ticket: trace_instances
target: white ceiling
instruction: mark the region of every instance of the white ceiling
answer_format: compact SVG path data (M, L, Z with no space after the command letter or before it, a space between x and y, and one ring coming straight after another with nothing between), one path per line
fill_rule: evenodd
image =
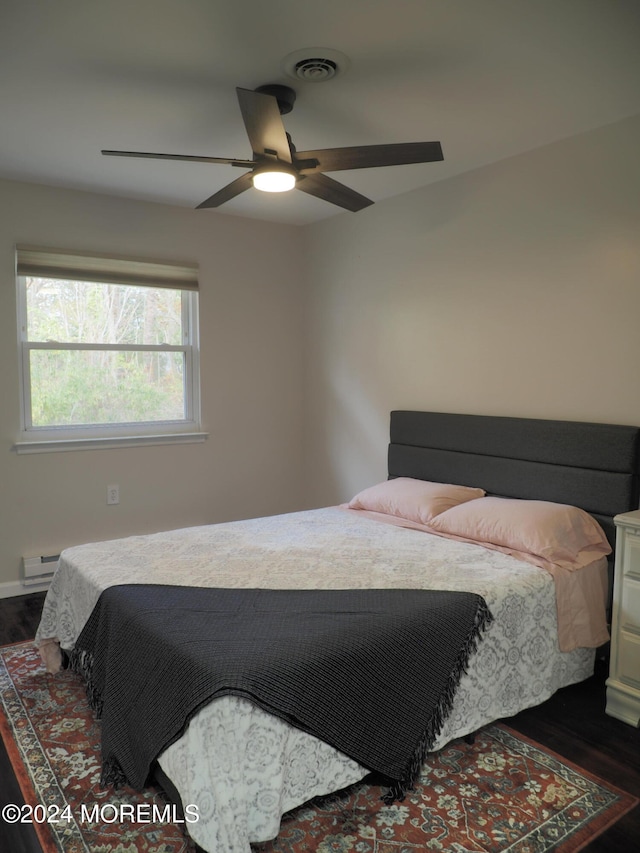
M252 88L268 83L286 83L297 91L296 106L283 120L298 150L382 143L441 140L445 162L340 172L332 176L377 201L582 132L640 113L640 0L269 0L0 0L0 177L193 207L240 175L238 168L222 165L102 157L101 148L244 158L252 157L235 95L235 87ZM201 216L227 214L303 224L341 213L341 209L297 191L277 196L250 190L215 211L203 210ZM283 60L292 52L317 46L342 52L351 60L348 70L328 82L293 81L283 70Z

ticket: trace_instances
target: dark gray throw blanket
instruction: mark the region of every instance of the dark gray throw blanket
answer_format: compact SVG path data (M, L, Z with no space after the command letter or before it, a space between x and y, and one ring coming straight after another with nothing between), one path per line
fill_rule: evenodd
M123 585L105 589L77 641L70 663L86 680L90 702L102 720L102 785L127 782L138 790L145 785L153 760L184 732L190 718L205 704L222 695L240 695L289 723L316 736L368 768L382 773L393 783L388 799L401 798L414 781L451 707L458 682L482 632L493 619L483 598L472 593L416 590L284 590L197 588L155 585Z

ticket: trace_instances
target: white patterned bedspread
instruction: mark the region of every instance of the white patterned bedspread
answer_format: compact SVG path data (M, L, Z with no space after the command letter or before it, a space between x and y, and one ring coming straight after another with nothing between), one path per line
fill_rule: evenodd
M552 577L544 570L498 552L371 520L335 507L244 521L191 528L74 547L63 552L46 600L36 639L58 638L63 648L72 649L102 590L111 585L136 582L221 587L306 588L428 588L472 591L483 596L495 617L460 684L453 707L435 746L543 701L561 687L588 678L593 671L594 651L587 648L564 654L558 650L555 594ZM207 705L191 721L183 737L164 752L158 761L180 793L183 803L198 806L199 820L186 826L195 841L209 853L248 853L251 843L276 837L283 813L317 795L331 792L361 779L368 771L329 746L238 697L223 697Z

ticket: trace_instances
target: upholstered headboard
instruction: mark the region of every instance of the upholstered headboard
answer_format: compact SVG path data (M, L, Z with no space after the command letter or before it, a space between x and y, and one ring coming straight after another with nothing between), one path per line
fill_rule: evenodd
M390 477L407 476L421 479L480 487L490 494L508 497L554 501L579 506L593 515L602 526L611 544L615 547L615 529L613 516L639 507L640 428L621 425L410 411L392 411L391 418L388 470Z

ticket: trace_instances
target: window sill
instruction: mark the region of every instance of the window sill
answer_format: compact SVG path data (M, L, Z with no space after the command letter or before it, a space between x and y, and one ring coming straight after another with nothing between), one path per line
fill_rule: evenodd
M88 437L65 439L34 440L18 441L13 448L17 454L28 454L67 451L94 450L170 444L187 444L204 442L208 437L208 432L187 432L167 434L118 436L104 437Z

